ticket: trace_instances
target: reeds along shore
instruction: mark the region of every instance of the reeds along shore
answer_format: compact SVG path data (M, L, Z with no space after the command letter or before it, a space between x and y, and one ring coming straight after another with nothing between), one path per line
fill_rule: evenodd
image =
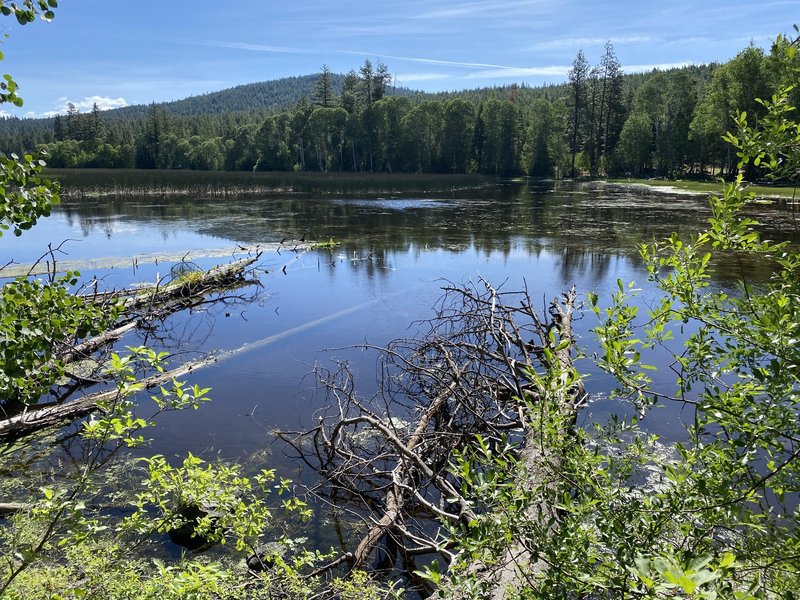
M250 172L96 169L48 169L46 175L58 181L62 187L61 197L68 200L99 197L129 196L133 197L192 196L203 198L230 198L276 194L317 194L326 195L369 194L395 194L417 192L449 192L462 189L472 189L494 182L495 179L477 175L405 174L368 173Z

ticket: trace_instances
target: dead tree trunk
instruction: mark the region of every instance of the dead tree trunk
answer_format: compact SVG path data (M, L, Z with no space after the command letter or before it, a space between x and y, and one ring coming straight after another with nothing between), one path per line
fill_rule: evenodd
M53 403L38 406L34 409L0 421L0 442L12 441L40 430L85 416L97 410L99 403L112 399L119 393L115 388L95 393L86 395L77 400L63 404ZM217 359L213 356L200 360L186 363L175 369L154 375L139 381L145 390L155 387L214 363Z
M19 503L8 503L2 502L0 505L0 516L11 514L24 510L29 507L25 504Z
M524 443L520 456L520 463L525 471L516 478L519 488L526 494L549 487L554 473L560 473L561 458L558 452L540 433L547 427L544 422L555 423L558 429L550 435L562 440L569 437L575 424L578 409L585 397L585 391L580 380L573 377L572 354L575 341L572 328L572 318L575 306L576 293L574 288L562 297L562 302L552 302L550 309L550 320L557 335L548 342L553 352L553 364L544 365L556 376L558 384L554 391L555 398L545 398L547 390L535 390L534 394L538 397L531 414L525 418ZM530 584L530 576L541 573L548 568L547 562L535 557L528 540L517 537L507 545L501 558L496 565L481 565L483 583L491 592L490 599L501 600L509 596L516 597L525 586ZM524 519L539 529L553 531L557 526L559 516L555 504L547 501L528 505L524 512ZM543 414L551 410L558 414L553 415Z

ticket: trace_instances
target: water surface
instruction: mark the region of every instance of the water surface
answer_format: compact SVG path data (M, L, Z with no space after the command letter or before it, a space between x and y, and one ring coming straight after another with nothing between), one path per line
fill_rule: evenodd
M416 322L429 318L446 282L478 282L483 278L510 291L524 286L543 303L575 285L582 295L592 290L607 300L620 280L638 282L643 291L638 301L647 306L655 298L638 255L638 244L677 232L686 237L699 230L709 215L704 198L581 184L491 182L479 187L391 194L305 193L264 194L246 198L108 195L67 201L21 239L0 238L0 257L30 264L47 250L47 244L61 245L56 259L81 263L84 279L98 278L106 287L117 287L168 276L171 265L151 256L186 253L224 254L235 249L282 242L283 251L262 254L260 285L236 292L239 298L172 317L155 337L132 337L125 342L163 345L186 358L208 350L248 349L191 376L191 381L212 388L213 402L196 411L161 416L150 451L175 456L190 452L206 456L243 457L272 443L274 429L295 429L310 423L317 407L310 372L316 363L350 360L364 396L376 390L375 354L352 347L361 344L382 345L395 338L413 336ZM596 419L619 407L606 398L612 383L586 360L581 362L593 400L583 418ZM772 238L791 239L796 235L791 211L777 206L760 209ZM681 410L674 406L649 425L668 440L681 437ZM734 290L739 266L720 261L715 285ZM595 348L590 331L595 318L587 313L576 325L589 357ZM337 247L303 252L292 250L302 240L336 241ZM675 377L663 363L654 379L669 388ZM216 257L193 259L202 268L221 262ZM90 260L103 258L105 267L92 267ZM289 468L276 451L275 462Z

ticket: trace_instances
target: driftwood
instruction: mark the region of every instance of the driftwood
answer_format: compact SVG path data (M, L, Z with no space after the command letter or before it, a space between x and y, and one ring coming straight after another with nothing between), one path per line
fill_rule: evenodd
M162 285L158 282L154 287L141 290L124 290L89 296L105 303L116 301L122 303L122 316L114 327L98 335L63 350L60 356L61 360L67 364L86 357L100 349L114 343L130 332L153 320L195 305L203 301L212 292L230 289L239 285L249 283L245 278L246 270L258 260L258 255L212 268L206 272L197 272L196 276L178 280Z
M461 482L449 468L455 452L466 448L480 434L490 445L510 436L521 443L520 459L529 472L519 485L540 485L536 474L551 468L553 457L547 456L533 430L529 430L528 404L536 401L538 392L530 381L529 370L563 373L564 389L558 403L566 416L565 428L571 427L584 393L580 382L567 386L573 344L572 323L575 300L574 289L550 305L543 319L526 292L499 292L484 282L482 287L449 287L427 331L418 339L396 341L385 348L378 348L380 370L379 393L366 400L357 395L352 374L344 363L333 371L316 370L326 402L316 427L303 432L286 432L279 434L305 463L322 475L322 483L314 491L337 509L364 521L364 531L352 546L344 545L342 557L352 568L385 568L400 565L425 594L434 591L423 581L414 581L415 556L439 554L447 565L453 557L437 533L437 524L468 522L482 509L461 496ZM506 588L520 586L519 573L539 569L523 542L514 540L503 560L493 565L476 565L476 574L501 598ZM546 523L553 520L554 508L533 506L526 516Z
M61 359L67 364L79 359L90 355L94 352L121 339L124 335L134 330L142 324L142 319L135 319L125 324L105 332L78 344L68 349L62 354Z
M179 278L175 281L163 286L158 284L153 289L145 289L125 299L123 305L124 311L129 312L144 309L152 310L157 307L167 305L172 301L182 301L193 297L204 296L213 291L222 287L229 287L236 279L241 279L247 268L258 260L258 255L212 268L206 272L194 272L198 274L194 278L191 271L187 276Z
M213 268L206 272L198 271L183 274L168 282L158 282L152 288L85 294L86 301L104 305L115 303L122 308L120 316L115 324L103 333L73 345L63 345L56 357L65 365L68 375L72 364L85 359L98 357L97 364L101 364L104 358L96 353L104 352L127 334L156 320L183 309L193 307L207 300L209 294L230 290L253 282L247 279L248 270L260 257L253 256ZM10 441L43 429L85 416L97 409L97 404L114 397L116 388L88 394L74 400L67 400L79 390L98 381L76 375L70 375L75 381L56 401L24 407L19 414L5 414L6 418L0 421L0 441ZM155 374L140 381L145 389L167 382L216 361L215 356L187 363L167 372Z

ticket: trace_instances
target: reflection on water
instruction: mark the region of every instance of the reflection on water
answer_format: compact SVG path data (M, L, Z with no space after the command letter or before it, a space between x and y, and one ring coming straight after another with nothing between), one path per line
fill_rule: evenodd
M529 183L496 183L471 190L415 192L379 197L308 194L268 195L245 199L147 198L111 196L67 202L20 239L0 238L0 257L28 263L42 255L48 242L66 241L58 258L73 260L218 249L283 241L283 252L264 254L262 286L246 292L252 299L211 306L169 319L162 342L185 355L209 349L242 350L220 364L192 375L193 382L212 387L214 401L197 412L163 416L151 451L167 454L200 453L240 456L271 443L270 430L295 427L310 422L316 409L307 388L314 383L305 377L316 361L351 360L364 396L375 391L375 356L356 347L367 343L381 345L394 338L414 335L414 322L428 318L445 282L484 278L507 289L526 288L543 303L574 284L583 293L594 290L607 299L615 288L617 279L638 281L645 288L639 300L646 305L654 301L638 256L638 243L664 237L674 231L685 237L701 228L709 214L703 198L581 185ZM170 265L140 263L133 266L82 271L84 277L98 277L111 287L164 276ZM580 366L589 373L588 388L600 398L589 407L586 418L598 418L614 406L603 395L613 384L587 360ZM789 239L796 234L790 213L780 207L763 208L771 239ZM680 411L674 410L650 426L668 439L679 435ZM339 242L332 251L292 252L297 239ZM716 284L725 288L742 267L734 263L720 262ZM593 317L587 315L576 324L591 357ZM660 385L671 386L675 377L664 367L654 378ZM218 259L197 259L201 267L216 263ZM758 268L748 267L751 276L759 277Z
M418 198L365 198L363 199L333 199L330 203L335 204L357 206L372 209L398 210L415 209L431 209L454 206L457 200L451 200L431 198L430 199Z

